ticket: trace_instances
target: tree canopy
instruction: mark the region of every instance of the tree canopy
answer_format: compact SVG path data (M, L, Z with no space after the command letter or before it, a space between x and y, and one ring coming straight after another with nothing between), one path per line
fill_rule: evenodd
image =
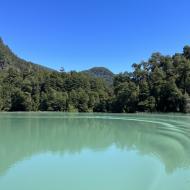
M86 71L84 72L65 72L63 68L59 72L23 60L14 55L10 49L5 45L0 38L0 111L67 111L90 112L190 112L190 46L185 46L182 53L177 53L172 56L164 56L159 53L153 53L149 60L141 63L132 65L133 72L126 72L115 75L104 68L97 68L92 70L95 76Z

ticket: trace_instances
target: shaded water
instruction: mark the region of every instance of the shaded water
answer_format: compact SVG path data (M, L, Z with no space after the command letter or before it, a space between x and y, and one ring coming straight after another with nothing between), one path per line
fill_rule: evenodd
M137 115L111 114L77 114L55 113L2 113L0 116L0 190L107 190L190 190L190 116L186 115L161 115L141 114Z

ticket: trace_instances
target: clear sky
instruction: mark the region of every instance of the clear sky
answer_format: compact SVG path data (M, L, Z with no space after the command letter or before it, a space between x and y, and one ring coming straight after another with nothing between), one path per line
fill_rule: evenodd
M73 70L83 70L95 66L103 66L107 67L116 73L131 69L131 64L145 60L154 52L159 51L164 54L172 54L175 52L181 52L184 45L190 44L190 0L11 0L3 0L0 4L0 35L17 55L27 60L57 69L64 67L66 71Z

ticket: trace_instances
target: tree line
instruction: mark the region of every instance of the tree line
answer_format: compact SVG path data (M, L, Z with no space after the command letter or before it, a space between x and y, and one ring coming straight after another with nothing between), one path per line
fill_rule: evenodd
M177 53L172 56L164 56L159 53L154 53L148 61L132 65L134 71L130 72L125 72L114 76L113 83L112 85L108 85L104 80L92 77L85 73L81 73L73 71L68 73L63 70L59 72L51 70L39 69L32 70L30 69L18 70L14 68L2 69L0 72L0 111L64 111L70 112L74 111L79 112L117 112L121 113L136 112L190 112L190 46L185 46L182 53ZM0 54L0 60L2 66L3 59Z
M159 53L154 53L148 61L137 64L133 64L134 71L131 73L126 72L122 74L117 75L114 80L114 103L113 110L117 112L134 112L138 111L142 112L146 111L153 112L190 112L190 101L189 97L190 93L190 46L185 46L182 54L177 53L173 56L164 56Z

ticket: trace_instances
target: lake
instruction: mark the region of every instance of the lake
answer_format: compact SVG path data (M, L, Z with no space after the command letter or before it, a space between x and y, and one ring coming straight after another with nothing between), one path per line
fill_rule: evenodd
M0 190L106 190L190 190L190 115L170 114L92 114L67 113L0 113Z

